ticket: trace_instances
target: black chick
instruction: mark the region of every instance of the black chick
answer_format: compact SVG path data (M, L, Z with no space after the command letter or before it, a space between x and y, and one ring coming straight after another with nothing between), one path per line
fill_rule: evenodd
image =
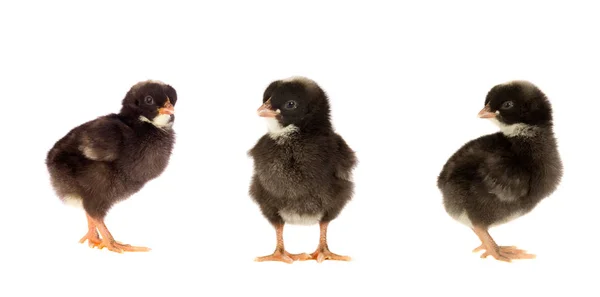
M329 250L326 235L328 224L338 216L353 194L354 185L351 179L351 173L357 162L355 155L340 135L335 133L330 120L330 107L326 93L312 80L302 77L293 77L288 79L274 81L264 90L263 105L257 110L260 116L266 118L268 125L268 131L249 152L254 161L254 172L249 192L254 201L259 205L263 215L276 229L277 243L275 251L272 255L257 258L256 261L280 261L291 263L296 260L305 260L314 259L321 262L327 259L348 261L351 257L336 255ZM306 254L290 254L284 249L283 228L286 223L290 224L305 225L320 224L320 240L316 251L310 255Z
M552 107L546 96L539 88L526 81L514 81L494 86L487 94L484 108L477 114L481 118L490 119L500 127L501 132L480 137L465 144L447 161L438 178L437 185L443 195L444 207L451 217L473 229L482 244L472 252L485 250L481 257L493 256L495 259L509 262L514 259L530 259L536 256L514 247L498 246L488 232L490 227L506 223L528 213L542 200L554 192L560 182L563 172L562 162L557 149L557 144L553 130Z
M149 181L159 176L167 167L174 143L175 135L172 126L174 122L174 106L177 100L176 90L169 85L156 81L144 81L136 84L129 90L122 102L121 112L103 116L74 128L54 145L47 155L46 163L50 174L51 183L57 195L65 202L74 202L82 205L87 215L88 233L81 238L80 244L88 240L90 247L106 248L113 252L136 251L149 251L149 248L133 246L116 242L104 223L104 219L108 211L114 204L127 198L138 191Z

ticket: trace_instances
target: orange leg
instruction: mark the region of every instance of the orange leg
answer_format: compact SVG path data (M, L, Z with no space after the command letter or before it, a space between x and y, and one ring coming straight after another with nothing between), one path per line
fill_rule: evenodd
M311 254L311 259L318 260L316 261L320 263L326 260L350 261L352 259L348 256L343 256L335 254L330 251L328 247L327 240L327 234L328 222L320 222L320 239L319 244L316 251Z
M84 243L87 239L90 247L93 247L99 245L102 241L99 235L96 227L96 223L94 221L90 216L86 214L88 225L88 232L80 239L79 243Z
M473 252L477 252L482 250L486 250L481 256L481 258L486 258L487 256L491 256L498 260L508 262L518 259L534 259L535 255L527 253L526 251L519 249L514 246L498 246L491 236L486 228L474 227L473 229L477 236L478 236L482 243L481 245L473 250Z
M285 251L283 238L283 224L275 226L276 230L277 243L276 248L273 254L266 256L258 257L254 260L258 262L273 261L279 261L284 262L290 264L294 262L294 261L310 259L310 255L306 254L291 254Z
M88 233L83 236L79 242L82 243L88 240L90 247L96 247L100 249L106 248L111 251L119 253L128 252L141 252L150 251L150 249L146 247L141 247L133 246L115 241L113 237L104 223L103 220L97 220L93 218L86 214L88 222Z

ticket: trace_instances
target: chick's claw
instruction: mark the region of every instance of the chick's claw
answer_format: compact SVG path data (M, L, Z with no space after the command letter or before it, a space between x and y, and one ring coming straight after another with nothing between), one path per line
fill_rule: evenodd
M295 261L302 261L311 259L311 256L305 253L297 254L290 254L289 252L285 251L278 250L273 253L273 254L266 256L258 257L254 260L258 262L274 261L278 261L287 263L291 264Z
M147 252L151 250L151 249L147 247L137 246L133 246L128 244L124 244L119 242L114 241L116 242L113 242L113 246L119 249L124 252Z
M311 254L311 259L312 259L316 260L319 264L326 260L348 261L351 261L351 257L347 256L338 255L333 253L327 249L323 249L325 250L318 250Z
M274 252L273 254L266 256L258 257L254 260L257 262L277 261L286 263L291 264L295 261L289 256L285 253L279 252Z
M506 262L512 262L512 260L525 259L533 259L537 256L528 253L524 250L519 249L514 246L499 246L496 248L489 249L482 245L473 250L473 252L484 250L480 257L482 258L486 258L489 256L491 256L498 260Z
M128 244L124 244L114 241L102 241L98 243L90 243L90 247L95 247L101 250L101 249L105 248L110 251L119 253L130 252L147 252L151 250L150 248L138 246L132 246Z

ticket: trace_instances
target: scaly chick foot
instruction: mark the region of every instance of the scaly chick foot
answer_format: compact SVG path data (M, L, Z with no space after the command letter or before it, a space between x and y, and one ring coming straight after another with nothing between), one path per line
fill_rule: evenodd
M482 250L486 251L481 255L481 258L486 258L489 256L491 256L498 260L506 262L512 262L512 260L525 259L533 259L537 256L528 253L524 250L519 249L514 246L499 246L495 248L488 248L483 244L473 250L473 252L477 252Z
M290 264L291 264L295 261L300 261L307 260L311 258L311 256L305 253L299 254L291 254L286 251L277 250L272 254L267 256L257 257L254 261L260 262L273 261L277 261L284 262Z
M128 244L124 244L116 241L104 240L97 244L94 244L94 247L96 247L99 249L107 248L107 250L114 252L120 253L129 252L147 252L151 250L150 248L138 246L133 246Z
M351 257L347 256L343 256L332 253L328 248L321 248L316 251L310 255L312 260L313 259L315 260L319 263L321 263L325 260L330 260L347 261L351 261Z

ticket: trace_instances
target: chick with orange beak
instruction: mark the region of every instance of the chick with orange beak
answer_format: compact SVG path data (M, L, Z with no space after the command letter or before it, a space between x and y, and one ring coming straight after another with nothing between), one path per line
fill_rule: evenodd
M336 133L332 126L329 99L324 90L314 81L305 77L293 77L274 81L263 92L263 103L257 111L259 116L266 119L268 131L258 141L248 154L254 159L254 172L249 192L250 196L258 205L263 215L275 229L276 247L272 254L256 258L257 262L274 261L289 263L296 261L314 260L321 262L328 260L349 261L350 257L333 253L329 248L327 240L328 227L340 214L353 195L354 183L352 179L352 173L357 162L355 153L340 135ZM319 225L320 235L316 249L311 253L290 254L284 247L283 230L285 224L300 225Z
M167 167L175 140L175 134L172 128L174 117L174 106L177 100L177 94L174 88L167 84L157 81L143 81L130 88L122 102L121 112L106 115L73 128L63 138L59 139L48 153L46 163L50 176L51 184L59 198L66 203L82 207L85 212L87 220L87 233L80 239L80 243L88 242L90 247L105 248L110 251L121 253L128 252L149 251L149 248L124 244L115 240L104 223L104 219L113 205L140 191L146 183L158 177Z
M550 101L542 90L529 81L518 80L496 85L488 91L483 108L478 114L479 118L490 120L500 128L499 132L481 136L467 142L451 155L438 176L437 185L443 197L444 208L451 217L471 229L482 243L473 252L483 251L480 257L485 258L490 256L500 261L509 262L520 259L532 259L536 256L514 246L504 246L497 244L489 233L489 229L510 222L531 212L542 201L554 193L561 181L563 173L563 167L554 132L553 111Z
M162 128L169 127L172 125L174 118L174 107L171 101L172 99L166 94L161 94L160 90L156 91L157 96L146 95L143 99L143 104L136 102L140 108L144 111L140 116L140 120L151 123L157 127Z

